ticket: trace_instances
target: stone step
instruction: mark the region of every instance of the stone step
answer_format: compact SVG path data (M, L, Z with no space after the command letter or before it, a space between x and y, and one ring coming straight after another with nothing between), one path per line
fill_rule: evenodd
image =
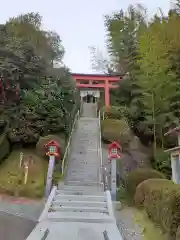
M74 162L73 164L70 164L72 168L72 173L74 171L75 172L81 169L88 168L89 169L93 169L94 171L94 166L92 164L90 165L87 163L82 161L82 162L77 161L79 162L75 162L75 158L74 160L73 158ZM77 168L76 170L78 164L79 166L78 170ZM98 167L97 170L99 169Z
M82 181L76 181L75 182L76 178L74 179L70 177L69 176L69 181L68 181L65 183L72 186L75 185L73 186L78 186L84 184L82 185L86 187L87 186L91 186L98 187L99 183L95 183L93 180L93 182L87 181L89 182L83 182L83 178L84 177L77 179Z
M98 192L100 191L101 193L102 189L102 188L100 184L98 182L98 185L94 186L87 186L81 185L84 183L80 182L82 183L78 185L65 184L64 186L59 186L57 190L57 191L60 190L64 190L62 189L66 190L70 190L83 191L88 191L92 192L93 191Z
M86 190L88 191L76 190L58 190L59 194L64 195L73 195L71 194L75 195L79 195L83 196L81 195L87 196L85 195L93 194L101 196L104 196L104 193L102 192L98 192L97 190L93 191L92 189L92 191Z
M76 185L78 184L80 184L83 185L81 184L85 185L83 186L91 184L96 185L100 184L96 182L98 175L97 173L97 176L94 176L92 173L91 175L89 174L86 175L86 181L82 182L84 178L85 173L84 175L83 171L79 171L81 170L77 171L76 173L74 172L70 172L68 175L69 179L68 183L69 182L68 184ZM86 170L86 168L83 169ZM77 178L78 176L78 180Z
M90 190L95 190L95 187L90 186L86 187L85 187L82 185L75 186L73 185L67 185L61 182L58 184L58 188L61 189L66 189L77 190L88 191L86 190L92 191ZM99 189L99 187L96 188Z
M103 188L98 186L85 186L87 187L81 186L77 186L65 185L59 184L58 189L57 191L56 189L56 194L59 195L57 194L63 195L61 194L66 195L87 195L85 196L89 195L102 196L104 197L105 195L103 191Z
M75 180L77 180L77 176L74 174L70 174L68 175L69 181L68 180L67 184L72 185L73 185L77 186L81 184L81 185L83 184L85 186L98 186L98 183L95 183L96 178L95 180L94 176L90 177L92 176L86 176L86 180L88 180L88 182L86 181L87 182L83 182L84 178L85 177L81 176L81 174L79 174L80 176L79 175L78 182L80 179L81 183L79 183ZM74 182L73 184L71 183Z
M70 201L60 200L56 200L52 202L52 206L69 206L73 207L71 206L77 207L75 206L80 207L98 207L105 208L107 207L107 203L105 202L89 201Z
M75 222L92 223L114 223L114 219L112 218L108 215L104 213L80 212L49 212L48 215L48 220L56 222Z
M104 196L100 196L88 195L84 196L72 195L66 195L58 194L55 196L55 200L62 200L71 201L69 200L74 201L74 200L77 201L89 201L87 200L91 201L96 202L94 201L101 202L106 202L106 197Z
M107 208L91 207L75 207L69 206L71 207L67 206L69 207L65 206L60 207L58 206L53 206L50 208L50 212L54 211L59 212L95 212L104 213L108 214L108 210Z

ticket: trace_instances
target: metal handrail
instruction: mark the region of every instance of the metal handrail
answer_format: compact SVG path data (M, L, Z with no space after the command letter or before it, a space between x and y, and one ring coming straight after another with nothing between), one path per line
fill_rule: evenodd
M79 117L80 112L79 109L74 119L73 125L71 131L68 141L65 151L62 162L62 174L64 174L64 171L66 167L65 163L66 161L66 159L69 153L69 149L72 138L72 135L74 131L77 121Z

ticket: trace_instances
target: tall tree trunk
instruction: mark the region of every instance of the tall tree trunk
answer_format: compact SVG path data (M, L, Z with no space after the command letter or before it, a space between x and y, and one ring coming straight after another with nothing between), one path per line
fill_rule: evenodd
M161 149L164 150L164 138L163 129L163 125L159 126L161 127Z

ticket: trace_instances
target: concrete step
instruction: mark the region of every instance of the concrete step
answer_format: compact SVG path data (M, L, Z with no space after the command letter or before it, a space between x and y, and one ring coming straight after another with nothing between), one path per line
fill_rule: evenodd
M100 196L104 196L104 193L103 192L93 191L83 190L85 191L79 190L72 190L68 189L70 190L66 189L68 190L60 190L56 191L59 193L57 194L66 195L79 195L83 196L81 195L85 196L91 194L97 195Z
M66 182L68 185L75 186L81 186L83 183L83 186L93 186L98 187L99 183L100 182L83 181L84 182L80 181L77 181L76 179L76 181L72 179L73 180L70 180Z
M50 209L50 213L52 210L52 212L56 211L57 212L95 212L104 213L108 214L108 210L107 208L91 207L82 207L62 206L63 207L56 206L52 206Z
M52 206L69 206L73 207L71 206L77 207L75 206L80 207L98 207L105 208L107 207L107 203L105 202L89 201L70 201L60 200L56 200L52 202Z
M56 222L75 222L92 223L114 223L114 219L110 217L106 214L104 213L80 212L49 212L48 215L48 220Z
M71 190L75 191L73 190L82 191L90 191L90 192L95 190L99 191L100 189L100 192L103 191L101 187L97 186L96 187L92 186L87 186L87 187L80 185L77 186L73 185L68 185L61 183L59 183L57 192L59 190Z
M55 200L65 200L70 201L68 200L75 201L92 201L96 202L94 201L101 202L106 202L106 200L105 196L100 196L88 195L84 196L72 195L66 195L58 194L55 196Z

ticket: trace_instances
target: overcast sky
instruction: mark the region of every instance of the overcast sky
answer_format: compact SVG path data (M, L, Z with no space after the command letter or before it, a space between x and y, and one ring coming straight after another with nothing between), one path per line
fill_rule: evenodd
M43 15L43 25L45 29L54 30L61 36L66 52L64 60L65 63L73 72L92 73L91 64L91 58L89 48L89 46L96 46L104 51L105 49L105 42L104 15L122 9L120 8L127 9L128 5L139 3L144 4L149 10L149 14L156 12L158 7L161 7L166 14L170 5L168 0L144 0L139 1L131 0L50 0L31 0L27 1L19 0L14 1L12 0L6 0L1 3L0 23L5 22L8 18L22 13L33 12L39 12L42 17Z

